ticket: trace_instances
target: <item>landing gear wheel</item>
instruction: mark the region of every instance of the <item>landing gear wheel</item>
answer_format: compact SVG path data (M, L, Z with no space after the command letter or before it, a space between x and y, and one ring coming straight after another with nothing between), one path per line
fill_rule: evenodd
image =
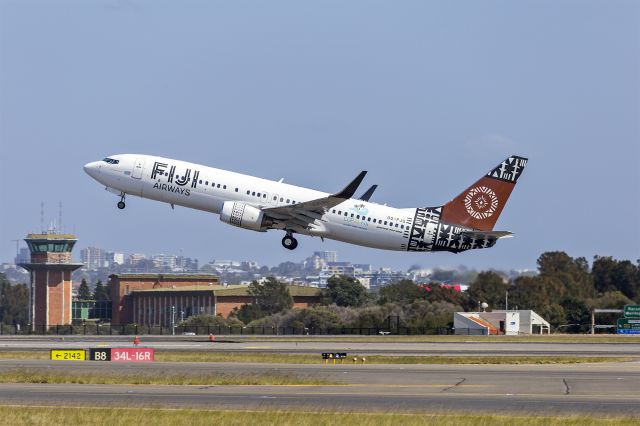
M297 241L294 237L290 235L286 235L282 240L282 244L286 249L293 250L298 246L298 242Z
M117 207L120 209L124 209L126 205L125 204L125 198L126 194L123 192L121 192L121 200L117 203Z

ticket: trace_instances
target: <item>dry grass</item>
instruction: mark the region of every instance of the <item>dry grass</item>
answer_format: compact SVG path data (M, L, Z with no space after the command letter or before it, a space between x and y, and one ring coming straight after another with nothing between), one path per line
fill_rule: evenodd
M633 361L633 357L589 357L567 356L395 356L374 355L365 357L367 364L563 364L586 363L619 362ZM282 363L305 364L319 364L323 362L319 354L289 354L258 352L166 352L156 354L155 359L160 362L218 362L241 363ZM358 363L362 363L362 356L357 354L348 354L348 358L344 360L344 364L352 364L354 356L358 358Z
M333 336L232 336L234 340L274 342L301 342L305 341L322 342L382 343L386 342L393 343L461 343L467 342L484 343L607 343L636 344L640 343L640 337L632 335L587 335L556 334L552 335L533 335L511 336L501 335L479 336L453 335L421 335L409 336L387 335L357 336L358 335ZM227 336L220 336L221 340Z
M634 357L593 356L586 357L576 356L442 356L396 356L375 355L366 357L366 364L507 364L564 364L587 363L623 362L635 361ZM155 357L156 362L191 362L232 363L319 364L323 362L319 354L291 354L259 352L156 352ZM0 353L0 359L11 360L49 360L49 352L18 352L9 351ZM354 356L358 358L358 363L362 363L362 355L350 353L344 364L352 364Z
M192 374L185 374L165 373L160 375L153 373L148 374L142 373L79 373L31 369L11 369L0 372L0 383L33 383L66 384L113 384L120 385L124 384L139 385L336 385L336 381L331 381L307 377L301 377L290 374L267 373L259 374Z
M400 424L408 426L420 425L465 426L475 425L486 426L550 426L637 425L639 420L626 417L565 416L527 416L443 414L356 413L284 411L233 411L186 409L140 408L53 407L52 407L0 406L0 416L3 424L23 425L80 424L124 426L134 424L152 424L156 426L188 425L193 426L219 424L230 426L262 425L301 426L321 425L332 426L338 424L361 426L390 426Z

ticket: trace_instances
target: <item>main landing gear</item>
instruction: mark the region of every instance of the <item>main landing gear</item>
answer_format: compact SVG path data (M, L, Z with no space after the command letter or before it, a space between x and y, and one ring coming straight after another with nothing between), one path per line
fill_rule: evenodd
M298 246L298 242L297 241L293 236L291 232L288 232L282 240L282 244L286 249L293 250Z
M121 193L121 200L117 203L117 207L120 209L124 209L126 205L124 201L125 199L125 193Z

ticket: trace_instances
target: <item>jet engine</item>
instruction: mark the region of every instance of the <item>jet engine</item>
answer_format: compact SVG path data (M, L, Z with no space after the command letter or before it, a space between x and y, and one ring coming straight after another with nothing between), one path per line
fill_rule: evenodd
M225 223L241 228L265 232L272 221L268 218L266 218L263 212L257 208L242 202L230 201L225 201L220 214L220 220Z

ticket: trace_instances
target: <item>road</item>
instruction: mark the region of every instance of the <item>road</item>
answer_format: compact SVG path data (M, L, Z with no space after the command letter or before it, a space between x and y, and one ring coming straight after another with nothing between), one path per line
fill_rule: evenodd
M17 368L28 370L100 371L112 374L125 374L134 371L150 374L191 374L196 375L281 374L330 380L339 384L326 386L173 386L14 384L0 384L0 400L3 404L54 405L94 405L196 407L227 409L287 409L412 412L441 411L506 413L640 415L640 362L603 364L535 365L323 365L208 363L179 363L123 364L91 362L12 361L3 359L0 363L0 372Z
M556 342L551 343L533 342L409 342L321 342L311 338L307 341L276 341L266 338L262 340L248 340L240 338L226 337L210 344L205 337L177 338L156 336L150 337L141 336L141 346L154 348L164 351L200 351L243 352L298 353L344 352L363 355L394 355L503 356L507 355L558 356L640 356L640 339L632 343L578 343ZM44 350L55 348L121 347L131 345L132 337L88 336L0 336L0 351L21 351Z

